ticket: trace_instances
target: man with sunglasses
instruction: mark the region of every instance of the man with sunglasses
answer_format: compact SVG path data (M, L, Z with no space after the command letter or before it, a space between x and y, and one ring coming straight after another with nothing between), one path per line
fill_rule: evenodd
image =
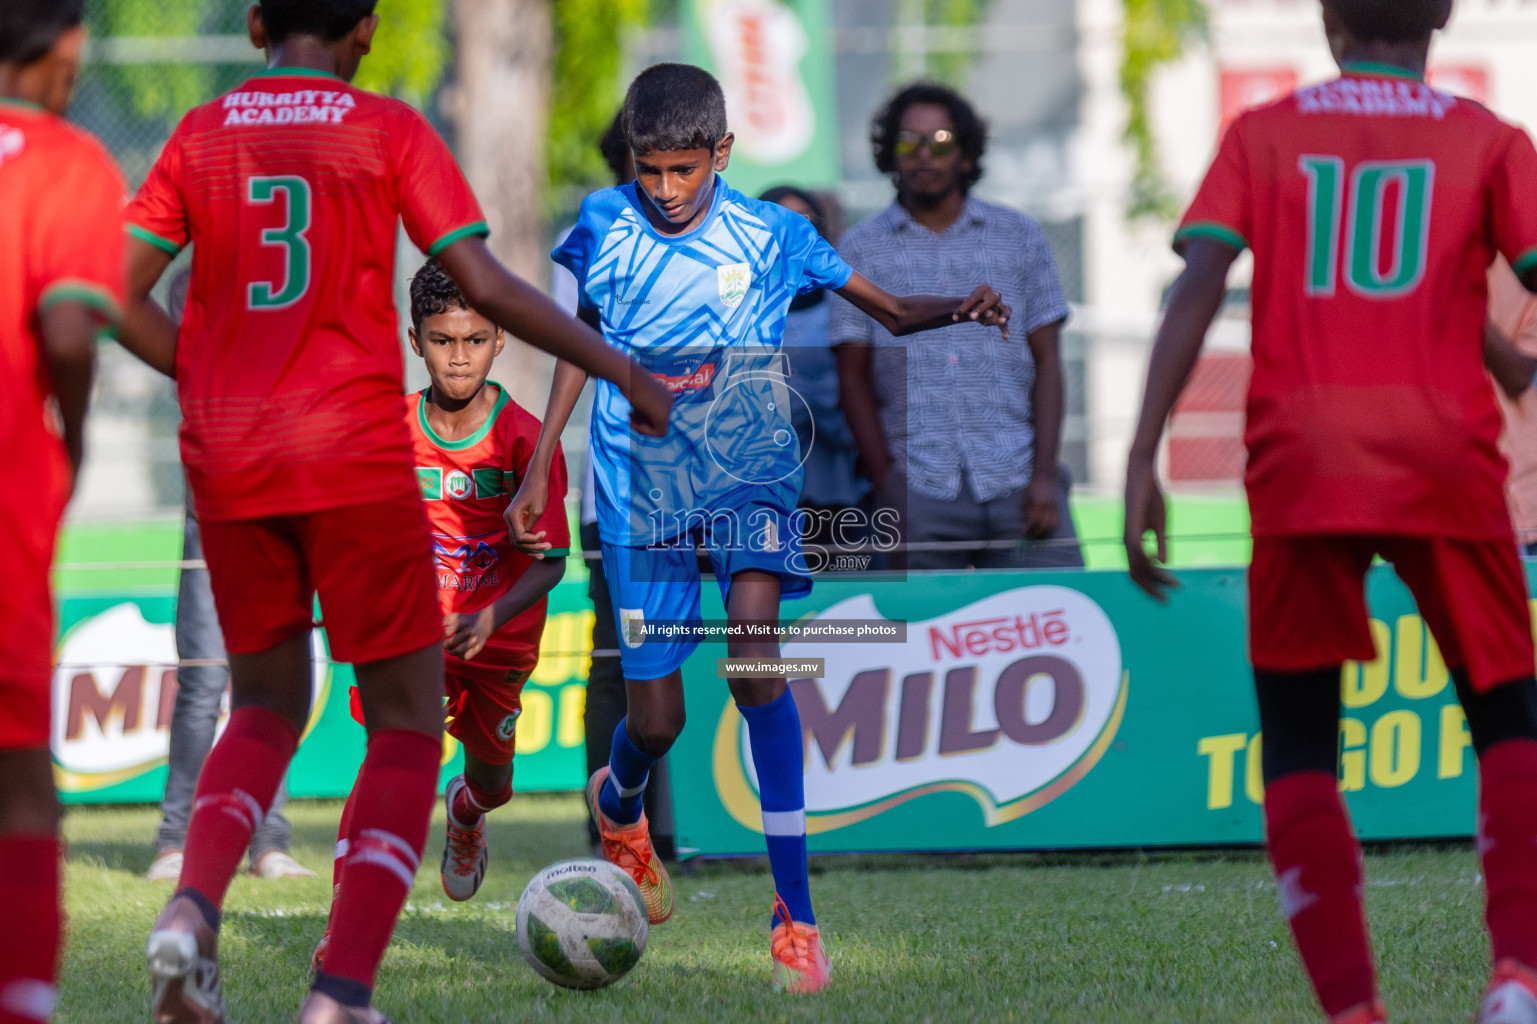
M1065 404L1058 338L1068 312L1051 249L1038 222L1022 213L979 201L969 194L981 176L987 129L967 99L943 86L920 82L902 89L874 119L872 138L877 169L892 176L898 194L889 209L845 233L837 248L853 268L892 293L950 293L960 281L988 280L1000 291L1025 329L1006 340L969 323L947 327L910 342L897 339L840 297L832 300L830 337L837 350L842 407L882 506L899 510L908 569L1082 567L1067 501L1068 478L1057 462Z

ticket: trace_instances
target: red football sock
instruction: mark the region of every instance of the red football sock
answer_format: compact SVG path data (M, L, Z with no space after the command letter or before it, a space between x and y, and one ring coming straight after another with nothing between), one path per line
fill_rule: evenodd
M299 734L287 720L263 708L241 708L233 713L223 735L211 751L200 774L184 850L184 864L179 889L196 889L216 907L221 907L229 885L288 768L298 744Z
M333 861L333 904L339 894L343 867L348 849L348 841L351 830L354 810L357 798L358 783L356 779L354 785L350 792L344 806L338 829L338 839L335 849Z
M1333 773L1298 772L1267 783L1264 802L1268 849L1278 880L1283 912L1287 917L1305 967L1325 1013L1332 1018L1353 1007L1376 999L1375 971L1362 901L1363 876L1360 852Z
M49 1019L54 1002L55 984L62 935L61 874L62 843L53 835L13 834L0 836L0 1024L39 1024Z
M513 793L511 782L500 792L493 792L483 789L472 780L466 777L464 787L458 791L451 809L452 816L459 825L472 826L476 823L488 812L506 804L511 800Z
M352 800L351 825L338 895L332 907L333 934L325 957L324 974L315 987L353 1006L367 999L398 916L406 900L425 845L432 806L436 797L441 751L440 738L399 729L372 733ZM338 980L350 983L339 988L330 983Z
M1479 847L1487 889L1487 919L1495 963L1510 957L1529 967L1537 967L1537 741L1510 740L1491 745L1480 758L1480 794Z

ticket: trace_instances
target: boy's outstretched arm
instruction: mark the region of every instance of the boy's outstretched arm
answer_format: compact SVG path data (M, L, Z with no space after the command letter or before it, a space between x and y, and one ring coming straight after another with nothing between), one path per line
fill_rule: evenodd
M619 351L607 345L597 333L571 317L535 287L512 274L491 254L482 237L467 237L452 244L438 254L439 261L458 286L470 306L516 336L592 374L614 382L631 404L634 427L643 434L663 436L673 399L664 385Z
M123 322L119 332L119 340L124 348L154 369L174 379L178 332L176 324L165 311L148 296L174 258L171 254L134 236L127 238L128 290Z
M1012 312L997 292L987 285L980 285L968 297L962 298L928 295L892 296L856 271L837 293L878 322L891 334L898 336L935 329L968 320L1000 328L1004 337L1008 336L1007 324Z
M540 560L551 546L544 538L545 532L533 533L532 529L542 518L548 502L548 479L559 441L588 377L587 371L563 360L558 360L554 372L549 400L535 449L518 490L504 513L512 543L525 554Z
M1208 330L1224 298L1227 273L1240 251L1222 242L1197 238L1185 243L1186 268L1171 290L1168 306L1151 355L1143 403L1128 459L1124 542L1132 581L1159 601L1167 601L1166 589L1178 585L1174 577L1154 562L1143 545L1148 530L1155 534L1157 563L1167 562L1166 511L1155 468L1156 454L1165 426L1194 366Z

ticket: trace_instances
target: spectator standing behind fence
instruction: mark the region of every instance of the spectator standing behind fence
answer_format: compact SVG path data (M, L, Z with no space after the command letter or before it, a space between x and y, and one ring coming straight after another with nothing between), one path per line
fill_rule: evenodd
M987 129L966 98L943 86L919 82L901 90L875 118L871 136L877 168L892 176L898 194L889 209L846 232L838 251L854 269L891 293L958 293L971 281L988 280L1015 311L1008 340L974 323L955 324L909 343L894 337L842 299L832 298L831 321L844 411L882 505L900 511L906 544L957 543L955 549L910 551L904 563L909 569L1082 567L1067 499L1071 480L1057 462L1065 407L1059 347L1060 331L1068 313L1052 251L1038 222L1023 213L979 201L969 193L981 175ZM963 544L1023 538L1054 543L1007 548Z
M838 538L832 528L835 516L844 509L857 507L870 492L871 484L857 468L858 451L841 408L837 368L830 342L830 294L823 288L795 297L787 312L782 350L787 357L789 384L804 402L793 400L792 419L800 444L804 477L799 506L815 514L806 524L804 544L834 548L853 537ZM781 186L765 191L760 197L806 216L823 238L832 242L825 203L814 194L792 186Z
M174 632L179 660L205 663L178 667L178 686L170 727L167 783L161 808L163 817L156 836L156 855L145 877L152 881L175 881L181 876L184 846L198 775L213 743L219 714L229 682L228 669L220 664L227 656L206 568L181 570ZM271 808L254 835L248 851L252 875L263 878L314 877L314 873L296 862L289 853L291 830L282 810L287 800L286 786L280 786ZM185 511L183 561L201 561L203 556L199 526L189 489ZM179 321L186 299L191 273L183 269L170 281L170 313Z

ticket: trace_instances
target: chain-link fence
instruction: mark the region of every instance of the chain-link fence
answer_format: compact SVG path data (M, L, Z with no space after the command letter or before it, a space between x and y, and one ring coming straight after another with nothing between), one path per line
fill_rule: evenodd
M916 70L912 47L940 48L970 71L960 76L968 93L993 126L981 197L1033 212L1043 222L1059 263L1067 298L1079 305L1086 301L1084 218L1059 195L1072 186L1064 170L1079 103L1072 6L1045 0L995 0L993 18L1019 22L975 31L938 30L927 35L894 25L885 0L840 0L833 7L837 25L834 41L844 181L836 191L846 223L858 222L892 200L891 186L874 169L868 142L870 117L889 94ZM219 0L88 0L93 40L70 117L102 138L121 163L132 188L142 181L182 112L241 83L263 60L246 38L245 4ZM177 412L173 387L114 346L103 346L99 385L90 428L90 457L72 515L79 517L132 517L180 508L183 486L175 439ZM1128 431L1136 399L1096 382L1116 366L1140 366L1149 331L1106 327L1091 315L1068 332L1063 343L1069 403L1062 456L1079 482L1104 489L1118 485L1118 456L1105 455ZM632 40L631 66L682 56L681 32L663 25Z

